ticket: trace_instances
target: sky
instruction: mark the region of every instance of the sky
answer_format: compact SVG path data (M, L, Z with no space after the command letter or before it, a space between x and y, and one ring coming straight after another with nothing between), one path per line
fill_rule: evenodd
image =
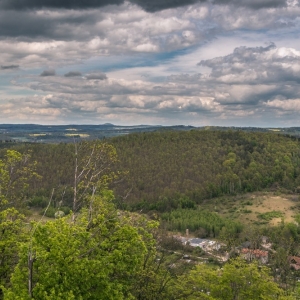
M111 123L121 125L147 124L152 125L235 126L272 127L287 127L300 126L300 4L297 0L75 0L0 0L0 123L23 124L27 123L42 124L96 124Z

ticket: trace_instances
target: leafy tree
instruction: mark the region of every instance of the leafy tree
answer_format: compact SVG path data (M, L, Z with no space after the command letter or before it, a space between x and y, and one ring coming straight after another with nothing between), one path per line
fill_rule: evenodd
M167 288L171 282L171 280L174 275L170 266L174 265L174 261L170 261L164 251L159 251L159 246L152 237L154 237L158 240L162 239L158 235L157 228L159 224L155 221L149 221L143 216L136 214L133 215L131 223L135 228L139 228L139 231L143 239L147 249L141 268L134 278L133 282L132 291L133 296L138 300L163 300L169 298L168 290ZM175 261L178 261L177 256Z
M39 176L36 172L36 162L31 162L31 156L29 152L22 154L15 150L7 150L4 159L0 160L0 209L9 206L21 206L25 204L21 202L26 196L26 192L29 186L29 181L34 178L39 178Z
M74 172L73 195L73 203L72 208L74 212L78 211L82 205L82 203L87 195L95 194L97 189L105 188L109 182L116 178L116 173L111 171L111 165L117 161L116 149L112 145L98 141L92 143L82 142L78 144L74 143L75 150L74 157Z
M24 220L24 215L19 214L17 210L13 208L10 208L0 212L0 300L2 291L1 286L5 287L9 286L9 282L10 276L14 268L18 262L18 244L25 241Z
M12 275L11 283L12 287L4 290L4 299L77 299L133 299L131 291L132 280L141 269L146 251L146 247L138 228L134 228L127 219L119 216L113 206L110 192L106 191L100 195L94 196L94 207L92 217L88 209L82 210L75 222L71 222L66 218L62 218L43 224L33 224L30 241L22 244L20 248L20 260Z
M220 269L212 269L211 267L204 265L198 265L191 272L186 275L182 276L176 281L174 291L175 293L174 298L191 300L196 299L223 300L236 300L263 299L267 300L276 299L289 299L283 296L283 291L273 280L266 267L260 267L255 263L247 264L244 260L236 259L224 265L224 267Z

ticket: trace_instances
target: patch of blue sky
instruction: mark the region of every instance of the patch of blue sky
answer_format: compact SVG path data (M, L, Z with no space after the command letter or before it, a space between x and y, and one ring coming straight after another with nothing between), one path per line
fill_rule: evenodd
M132 55L118 56L109 56L93 58L87 60L81 64L67 66L57 69L57 73L65 74L71 70L78 71L85 73L99 71L106 73L107 72L126 69L141 67L153 67L167 63L173 59L179 56L186 54L191 49L183 49L170 52L156 53L132 53Z
M0 78L0 85L1 89L6 88L10 85L10 82L12 78L11 76L8 76L5 74L2 75L1 73Z
M13 76L5 74L1 74L0 77L0 84L1 94L10 95L15 94L14 91L14 87L11 81L13 78Z
M266 46L271 43L273 43L278 47L289 47L294 48L299 51L300 49L300 22L299 25L290 27L280 28L264 29L260 29L253 31L247 29L243 29L237 30L232 34L232 33L227 37L233 36L240 40L240 46L253 46L251 47L260 46Z
M22 87L22 83L24 83L28 82L28 78L20 76L19 73L16 77L16 72L8 72L5 74L1 74L0 77L0 85L1 93L6 95L7 97L22 96L30 96L36 94L36 91L34 91L24 87ZM24 73L25 75L25 72L21 72Z

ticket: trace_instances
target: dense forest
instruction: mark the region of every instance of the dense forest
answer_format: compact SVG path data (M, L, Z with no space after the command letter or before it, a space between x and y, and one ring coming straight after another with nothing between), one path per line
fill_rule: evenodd
M0 149L0 299L186 299L298 299L300 295L299 270L291 269L290 258L300 254L300 216L295 209L294 222L282 222L275 226L269 226L266 220L281 216L280 212L274 211L260 215L265 223L245 225L237 220L227 218L218 213L217 207L208 210L206 203L229 200L240 201L236 196L259 191L268 191L297 195L300 191L300 143L297 138L269 133L230 131L170 131L133 134L100 141L81 142L70 144L16 144ZM195 237L217 239L223 246L215 253L206 253L198 248L186 247L173 236L175 232L185 232L188 227ZM255 260L247 261L239 257L239 245L248 242L249 251L260 250L262 237L267 237L271 245L268 265L261 265ZM230 258L226 263L219 259L224 254ZM251 201L244 201L244 206L254 205ZM209 263L198 264L203 260Z
M235 131L202 131L192 130L187 132L177 131L171 131L148 133L132 134L107 140L116 148L118 155L118 161L114 166L115 170L123 174L119 176L118 183L112 186L120 205L128 209L141 210L157 210L162 212L172 208L183 207L191 207L195 204L200 204L204 199L211 198L226 194L232 194L257 191L267 188L280 188L294 192L300 185L300 153L299 140L294 137L288 137L272 133L250 133ZM74 144L28 144L16 147L18 151L23 152L30 151L32 159L37 161L37 172L42 176L43 180L32 180L30 191L37 194L50 194L52 188L61 188L72 185L74 165ZM68 196L66 191L65 199L68 206Z

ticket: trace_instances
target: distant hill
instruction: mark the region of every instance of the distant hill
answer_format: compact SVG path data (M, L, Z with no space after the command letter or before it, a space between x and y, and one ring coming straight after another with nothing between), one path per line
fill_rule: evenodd
M74 139L79 140L84 140L103 139L118 136L126 135L131 133L146 132L169 130L176 130L185 131L193 129L208 131L225 131L230 130L234 131L257 132L274 132L280 134L290 135L300 137L300 127L280 128L268 128L246 127L229 127L207 126L199 127L179 125L170 126L154 125L144 125L124 126L116 125L109 123L94 125L48 125L26 124L0 124L0 142L4 143L17 142L59 143L62 142L67 143L74 142Z
M256 191L268 188L281 188L291 191L295 191L296 187L300 187L300 145L299 138L286 136L271 132L218 131L204 130L192 130L184 132L171 131L135 134L111 139L119 154L121 169L129 171L128 181L120 183L116 188L118 196L125 190L131 188L131 192L126 201L131 206L138 208L162 210L172 209L180 205L189 205L186 197L194 203L200 203L205 199L228 194L233 194Z
M300 145L299 138L292 136L286 136L272 132L247 132L240 130L204 130L200 129L184 130L169 130L162 129L152 132L135 133L116 137L105 140L116 147L120 162L115 166L116 170L129 171L128 175L121 180L113 187L116 193L117 200L121 206L131 209L155 210L164 211L179 207L192 207L196 204L202 203L203 200L224 195L233 195L246 192L258 191L264 189L283 189L291 192L300 191ZM43 176L43 180L39 182L33 182L30 190L31 194L36 192L48 196L54 187L59 195L66 185L71 186L73 181L74 159L74 147L72 143L49 144L23 144L12 145L21 152L31 148L33 159L38 160L38 172ZM71 200L71 192L66 191L65 198Z
M161 130L165 129L170 130L189 130L195 127L190 126L185 126L181 125L171 126L149 125L121 126L108 123L97 125L47 125L25 124L0 124L0 142L19 142L58 143L63 142L67 143L74 142L74 139L79 140L86 140L103 139L138 132L145 132Z

